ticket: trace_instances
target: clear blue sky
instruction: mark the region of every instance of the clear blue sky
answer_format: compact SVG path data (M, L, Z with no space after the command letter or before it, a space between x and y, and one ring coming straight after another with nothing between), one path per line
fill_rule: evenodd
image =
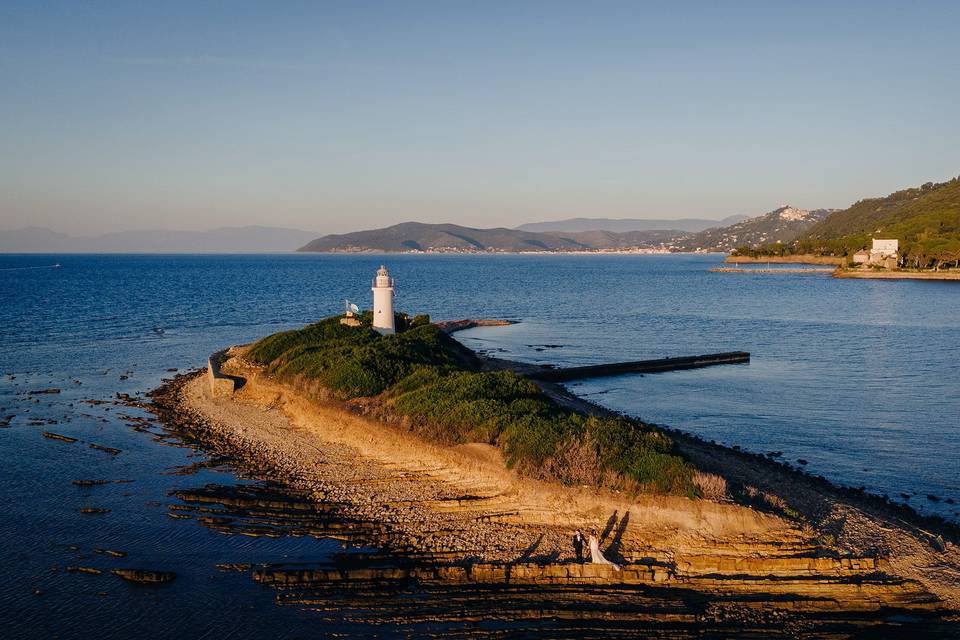
M1 0L0 5L0 228L40 225L71 232L155 228L203 229L224 225L265 224L329 232L375 227L410 219L493 226L572 216L665 217L758 214L787 202L802 207L845 207L859 198L960 174L960 2L382 2L50 2Z

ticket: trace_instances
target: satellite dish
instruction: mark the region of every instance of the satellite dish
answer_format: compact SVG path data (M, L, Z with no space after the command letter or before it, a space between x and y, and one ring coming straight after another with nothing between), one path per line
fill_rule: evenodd
M359 313L359 306L353 303L350 303L349 306L350 311L354 313Z

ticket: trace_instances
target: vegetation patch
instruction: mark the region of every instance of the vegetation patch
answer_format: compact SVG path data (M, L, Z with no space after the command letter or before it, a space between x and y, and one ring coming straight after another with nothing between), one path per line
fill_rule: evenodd
M902 266L919 269L960 268L960 177L942 183L927 183L919 187L901 190L882 198L863 199L845 210L834 213L812 227L791 244L784 245L770 244L756 248L742 247L734 251L734 255L759 256L771 256L813 254L850 257L859 250L869 248L873 238L899 239Z
M501 448L510 467L530 477L641 492L671 493L694 497L700 494L692 466L674 452L672 440L656 427L623 417L605 418L588 416L559 407L527 379L508 371L479 371L475 355L421 316L405 330L391 336L382 336L370 328L369 318L362 318L360 326L343 326L335 316L300 329L271 335L254 344L246 357L266 367L270 374L316 396L331 395L341 400L376 396L381 417L398 420L425 439L449 445L483 441Z

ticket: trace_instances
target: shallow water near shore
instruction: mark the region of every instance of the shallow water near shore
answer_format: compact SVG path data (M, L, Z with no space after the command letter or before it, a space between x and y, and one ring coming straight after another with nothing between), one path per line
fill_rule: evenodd
M117 393L144 394L174 372L201 365L212 351L341 311L344 298L367 303L370 276L385 261L398 281L398 308L436 318L503 317L522 321L510 327L472 329L457 335L470 347L505 357L550 364L582 364L745 349L753 354L752 364L654 375L598 379L571 384L572 390L606 406L756 452L782 452L783 459L836 481L902 499L921 511L960 521L958 484L960 385L953 372L960 355L960 285L947 282L837 281L825 275L713 274L705 272L720 256L57 256L0 256L0 282L0 438L5 480L0 489L5 516L0 522L0 562L7 576L0 590L2 626L16 637L63 637L201 634L295 637L318 629L356 633L371 628L362 616L337 622L304 607L275 606L273 590L253 584L246 574L215 569L216 563L316 563L344 552L341 541L312 536L251 537L204 522L182 497L206 485L243 486L228 467L186 469L204 457L169 440L144 410L108 403ZM135 567L177 571L174 583L148 588L128 584L113 575L67 572L77 566L97 569ZM77 479L112 480L109 485L75 486ZM43 436L44 431L73 438L75 443ZM376 626L386 636L403 628ZM110 509L101 513L80 513L81 508ZM20 269L58 263L58 269ZM363 610L363 598L350 603Z

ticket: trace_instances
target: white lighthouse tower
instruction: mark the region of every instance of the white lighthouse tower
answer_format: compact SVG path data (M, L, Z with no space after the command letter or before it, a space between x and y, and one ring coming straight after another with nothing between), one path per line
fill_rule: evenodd
M394 281L390 276L385 266L381 265L373 282L373 329L383 335L390 335L395 333L395 324L393 307L394 289Z

